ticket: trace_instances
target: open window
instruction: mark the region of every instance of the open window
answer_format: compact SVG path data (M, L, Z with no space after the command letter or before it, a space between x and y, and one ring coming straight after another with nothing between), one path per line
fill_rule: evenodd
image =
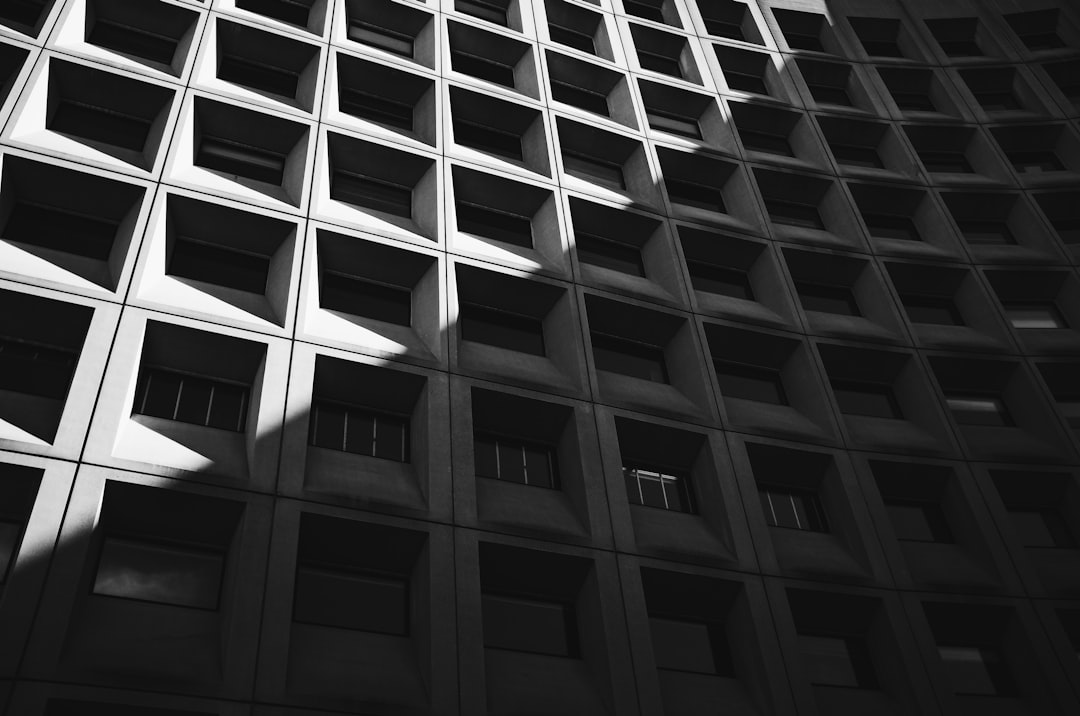
M584 52L610 61L614 59L607 27L601 14L561 0L546 0L544 5L547 18L548 36L552 42Z
M841 49L832 29L832 24L824 14L780 8L773 8L772 13L790 49L841 55Z
M637 24L630 23L629 27L636 53L639 67L644 70L664 75L695 84L702 84L701 75L689 43L684 36Z
M473 26L449 20L447 26L451 67L453 71L515 91L535 99L540 96L532 45L501 34L492 33Z
M250 26L218 19L216 23L216 75L218 79L276 99L282 99L287 103L308 111L314 107L317 76L320 70L320 52L317 46L290 39L280 34L263 31Z
M350 41L433 69L435 65L435 22L431 13L391 0L345 0L346 38Z
M484 153L529 169L545 176L550 176L551 170L543 116L539 111L522 105L495 98L487 94L475 92L452 85L449 91L454 142L461 146Z
M428 145L434 145L436 141L434 82L430 79L399 69L343 53L337 53L337 93L330 93L336 100L338 110L349 118L372 123L391 132L418 139Z
M637 119L625 74L548 49L545 54L552 99L632 128L637 128Z
M711 35L760 45L764 44L760 29L757 25L753 14L745 2L734 0L697 0L697 6L703 20L706 31Z

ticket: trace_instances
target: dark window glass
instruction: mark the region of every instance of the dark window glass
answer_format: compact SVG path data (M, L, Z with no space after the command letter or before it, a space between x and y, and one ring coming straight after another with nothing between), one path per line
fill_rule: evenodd
M765 131L750 129L739 129L739 135L744 145L747 149L785 156L794 157L795 153L786 136Z
M962 317L951 297L903 294L901 298L906 312L910 320L914 323L961 326L965 325Z
M241 9L247 10L291 24L302 27L306 27L310 11L311 1L305 2L298 0L236 0L236 6Z
M637 0L623 0L623 4L624 8L629 15L635 16L660 23L665 22L660 4L654 4Z
M579 232L575 236L578 257L582 262L624 273L643 277L647 275L641 252L639 247Z
M686 513L695 513L694 501L688 475L671 471L641 467L628 467L623 465L623 474L630 504L657 508Z
M108 220L69 212L56 208L26 203L16 200L3 231L3 239L106 262L110 255L119 224Z
M741 24L733 22L728 22L717 19L704 18L705 25L708 33L712 35L742 41L747 41L744 33Z
M325 309L340 311L373 319L405 326L411 325L411 291L403 287L375 282L343 274L331 272L323 272L320 284L320 306Z
M886 498L884 503L897 538L903 541L949 543L953 542L952 534L943 510L938 502Z
M94 45L154 62L169 65L173 60L178 44L176 39L131 26L118 23L100 17L94 21L87 41Z
M853 292L847 287L807 283L808 282L796 282L796 288L804 310L843 315L862 316Z
M1056 305L1051 302L1011 302L1004 306L1006 315L1011 325L1018 329L1059 329L1068 327L1068 323Z
M968 645L938 645L938 651L954 692L959 694L997 696L1011 696L1017 693L1016 686L1008 667L999 651L992 647Z
M836 144L831 143L830 148L835 158L841 165L877 168L885 168L876 147L857 145Z
M784 35L790 48L797 49L821 52L826 52L825 48L818 34L802 32L796 32L784 30Z
M690 275L692 284L695 290L753 301L755 298L749 274L747 271L687 259L687 265Z
M1041 510L1010 510L1009 515L1013 530L1022 546L1033 548L1075 548L1076 543L1066 521L1058 511L1049 509Z
M521 140L519 135L484 125L455 118L453 124L455 141L462 145L490 152L519 161L524 159Z
M558 487L557 458L552 447L511 438L480 434L475 434L474 439L474 463L477 476L554 489Z
M413 107L405 103L351 89L341 89L339 102L341 111L354 116L411 131L413 127Z
M1025 173L1039 173L1059 171L1063 171L1067 168L1053 151L1045 150L1031 150L1029 151L1008 151L1008 157L1018 172Z
M824 103L845 106L852 106L852 101L847 91L844 87L832 85L811 84L807 84L815 101L819 103Z
M756 74L741 72L731 68L724 68L723 72L728 85L731 89L764 95L769 95L769 91L763 76Z
M632 377L663 383L669 382L664 353L660 347L623 339L593 332L592 339L593 354L597 369L618 373Z
M46 5L46 0L14 0L6 3L0 10L0 18L5 18L11 22L32 27L36 25Z
M833 381L832 386L840 411L848 415L858 415L883 418L903 419L903 413L890 386L882 384Z
M784 487L759 487L759 496L766 521L770 526L818 532L828 532L828 525L823 507L816 493L808 490L800 490Z
M972 167L963 151L953 151L942 150L938 151L920 151L919 155L926 169L931 172L946 173L973 173Z
M507 9L494 3L484 2L481 0L455 0L455 9L459 12L505 27L508 27Z
M533 248L531 220L527 217L473 204L458 202L456 208L458 230L491 239L527 248Z
M109 535L104 539L93 587L94 594L209 610L217 610L225 557L222 552L183 543L149 541Z
M453 70L511 88L515 88L514 68L509 65L460 51L451 49L451 58Z
M799 633L798 639L803 661L812 684L818 685L853 688L877 688L877 681L865 641L862 637L811 634Z
M884 57L894 57L898 58L904 56L899 44L894 40L877 40L861 39L861 43L869 56Z
M300 564L297 571L293 611L294 622L395 635L409 635L409 582L401 576Z
M548 28L551 41L577 49L590 54L596 54L594 38L586 33L552 23L549 22Z
M622 167L618 164L600 159L596 157L563 150L563 162L565 171L569 174L621 190L626 188Z
M727 213L721 189L717 187L679 179L665 178L665 182L669 196L673 202L720 213Z
M281 186L286 160L284 154L264 150L235 142L214 137L204 136L199 146L195 164L209 169Z
M414 53L414 38L410 35L372 24L356 21L349 23L348 34L348 39L360 43L370 45L397 55L408 58L412 58Z
M270 257L238 250L217 244L206 243L185 237L177 237L167 269L169 275L195 280L253 293L264 294L270 265Z
M409 417L375 412L365 408L324 401L316 401L312 408L309 442L314 446L345 452L406 463L410 462Z
M239 57L223 55L218 68L218 77L224 81L291 98L295 97L299 78L297 73L264 64L251 62Z
M552 96L556 100L605 117L609 116L609 110L606 95L577 86L551 79Z
M931 97L925 92L894 90L890 92L894 101L901 110L906 111L936 112L937 108L934 103Z
M78 358L74 351L46 346L14 339L0 337L0 390L38 396L55 400L65 400L70 386Z
M477 342L510 350L541 356L545 355L543 321L539 318L511 313L476 304L462 303L460 314L461 335L464 340Z
M1057 33L1058 32L1051 30L1028 32L1020 35L1023 42L1032 52L1059 49L1068 46Z
M939 38L938 43L947 56L952 57L976 57L983 56L983 51L973 39L945 39Z
M780 371L768 367L737 363L715 361L714 364L721 393L725 398L737 398L780 405L789 405Z
M773 198L766 198L765 203L772 222L781 224L798 227L822 230L826 228L816 205L803 203L786 201Z
M554 601L483 592L482 599L484 646L489 647L567 657L579 657L579 652L575 614L573 605Z
M8 521L0 521L0 584L5 583L11 565L14 561L21 541L23 529L22 524Z
M657 667L663 669L706 674L734 675L721 624L650 615L649 620L652 644Z
M150 128L151 120L140 117L128 115L114 110L69 100L61 100L47 126L54 131L138 152L142 151L146 143Z
M1014 424L1010 414L1002 400L996 396L966 395L946 395L946 402L956 421L961 424L985 426L1010 426Z
M652 129L695 139L703 138L697 119L653 109L647 109L647 119Z
M135 399L134 413L237 432L244 431L249 388L245 386L212 379L208 379L156 368L148 368L141 373Z
M914 221L909 216L875 213L866 213L863 217L871 236L875 238L911 241L921 241L921 235Z
M682 79L684 78L681 66L678 59L667 56L649 52L638 48L637 54L642 68Z
M999 221L961 220L957 222L963 236L968 243L990 245L1012 245L1017 243L1007 223Z
M331 185L331 198L363 208L407 218L412 218L412 188L367 176L363 176L339 170L333 173Z
M975 98L982 106L987 111L1001 111L1018 110L1024 109L1012 92L1004 91L1006 92L985 92L975 93Z

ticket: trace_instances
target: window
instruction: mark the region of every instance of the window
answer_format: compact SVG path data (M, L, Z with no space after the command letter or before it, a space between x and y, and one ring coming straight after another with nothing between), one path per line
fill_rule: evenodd
M808 80L807 84L815 102L826 104L831 104L843 106L852 106L852 102L850 96L845 88L841 86L822 84L811 84Z
M237 432L245 430L249 386L190 375L160 368L148 367L141 372L136 392L134 413L154 417Z
M527 316L476 304L462 303L460 319L462 338L467 341L473 341L505 349L533 354L539 356L545 356L544 332L542 319L531 316Z
M373 95L356 89L342 88L339 94L339 103L341 111L361 118L411 131L413 127L413 107L405 102L401 102L382 96Z
M917 91L907 91L896 89L891 91L891 96L896 104L902 111L909 112L913 111L920 112L934 112L938 111L932 97L925 91L921 92Z
M484 647L576 658L580 656L575 610L572 604L562 602L483 591L482 596Z
M923 542L950 543L954 541L944 512L939 502L921 500L884 497L884 504L897 539L902 541Z
M664 16L662 10L662 3L646 2L642 0L623 0L623 6L626 12L630 15L661 23L665 22Z
M639 247L580 232L576 232L575 236L578 258L585 263L619 272L642 277L646 277L646 270Z
M780 370L762 366L714 360L714 364L721 393L726 398L737 398L780 405L789 405L785 390Z
M1024 108L1013 93L1009 91L982 91L973 93L976 99L987 112L1000 111L1019 110Z
M755 298L748 271L733 268L720 266L705 262L687 259L687 266L690 276L692 285L695 290L747 300L754 301Z
M405 463L410 462L409 417L375 412L362 407L317 400L313 405L309 441L312 446Z
M999 650L993 647L970 645L946 645L938 644L938 652L954 692L959 694L995 696L1007 696L1016 694L1016 687L1011 674Z
M201 545L168 540L150 540L146 537L106 533L92 590L94 594L208 610L217 610L226 552Z
M14 338L0 336L0 390L4 390L61 401L66 398L78 359L78 352L68 349L60 348Z
M1006 152L1010 161L1018 172L1035 174L1047 172L1064 171L1066 168L1056 153L1050 150L1014 150Z
M1012 245L1017 243L1007 223L999 221L989 221L965 219L956 221L964 238L968 243L986 245Z
M639 47L637 53L640 65L644 69L664 74L681 79L685 79L683 73L679 60L675 57L670 56L648 51Z
M1058 12L1055 8L1039 11L1022 12L1004 16L1006 20L1028 49L1034 52L1059 49L1068 46L1057 32Z
M973 173L973 169L964 152L959 150L922 150L918 152L921 160L928 171L939 173Z
M302 27L307 27L312 0L236 0L236 6L241 9L248 10L287 23Z
M1049 302L1010 302L1004 306L1007 319L1015 329L1059 329L1068 328L1068 324L1055 303Z
M909 319L914 323L961 326L965 325L962 316L951 298L946 296L937 296L904 294L900 296Z
M339 311L404 326L411 326L411 291L400 286L381 283L340 273L324 271L320 283L320 306L325 309Z
M134 151L141 152L145 146L149 134L152 118L132 115L116 109L89 104L78 100L61 97L47 126L53 131Z
M665 177L665 183L670 199L675 203L721 213L727 213L722 193L720 188L687 180Z
M333 171L331 186L331 198L371 210L408 218L412 218L412 188L395 183L340 170Z
M796 289L804 310L852 316L861 316L857 301L850 288L841 286L818 284L796 281Z
M532 225L531 220L527 217L475 204L458 201L456 207L458 230L491 239L527 248L533 248Z
M803 657L803 663L812 684L826 686L870 689L877 688L877 679L865 640L861 637L834 635L798 633L798 639L800 651Z
M562 153L565 172L569 174L620 190L625 190L626 186L622 168L619 164L581 153L570 151L564 148Z
M455 0L454 10L505 27L509 26L506 7L496 3L482 0Z
M552 97L556 100L605 117L609 116L610 112L606 94L563 82L551 78Z
M957 423L968 425L983 426L1010 426L1014 425L1010 414L1001 398L994 396L970 395L946 395L946 401L947 405Z
M400 575L361 570L337 564L320 564L316 562L298 563L292 616L295 622L393 635L406 636L410 630L409 598L410 586L408 579Z
M557 489L558 485L557 459L554 451L550 446L527 442L514 438L501 437L485 434L475 434L474 439L474 463L477 476L528 485Z
M825 225L816 205L767 197L765 201L770 220L776 223L797 227L821 230L826 230Z
M266 280L270 266L270 258L264 255L180 236L176 240L167 268L169 275L195 280L257 294L264 294L266 290Z
M1023 509L1019 510L1009 510L1009 516L1014 533L1022 546L1029 548L1076 548L1076 542L1071 533L1067 522L1059 511L1052 509Z
M269 151L226 139L203 135L194 163L205 168L276 185L282 184L285 164L285 154Z
M482 57L451 47L451 62L453 70L501 85L513 89L515 85L514 69L511 65Z
M671 471L635 466L624 465L622 469L630 504L651 507L692 514L696 511L688 477L685 473L675 474Z
M741 91L763 95L769 95L769 91L764 78L761 74L741 71L736 68L724 68L723 73L729 87L734 90Z
M227 82L287 97L295 97L299 80L299 73L271 66L266 64L254 62L238 56L223 53L217 70L218 78Z
M787 137L783 135L759 130L740 128L739 135L745 147L752 150L785 156L794 157L795 153Z
M821 35L825 19L823 15L813 13L782 9L778 9L774 11L774 16L790 48L821 52L826 51L821 39Z
M833 381L832 386L840 411L847 415L858 415L882 418L900 419L904 417L891 386L881 384L844 381Z
M861 145L830 143L830 148L834 157L841 165L876 168L885 168L876 147Z
M18 242L101 261L108 261L113 243L120 223L98 217L70 212L60 208L16 200L3 231L3 239Z
M984 54L975 37L980 24L977 18L954 18L931 20L925 21L946 56L959 58L984 56Z
M655 109L647 109L647 119L651 128L669 133L700 140L703 136L697 119Z
M550 39L554 42L591 54L596 54L596 48L594 39L592 35L565 26L559 25L549 21L548 27Z
M414 39L411 35L359 20L352 20L348 27L347 39L360 43L369 45L406 58L412 58L414 54Z
M652 644L657 667L661 669L706 674L735 675L721 624L697 621L684 618L661 616L650 613L649 621Z
M759 486L759 496L767 524L773 527L794 529L817 532L829 532L828 525L823 507L815 491L780 486L772 487Z
M459 144L491 152L495 154L519 161L523 161L524 157L520 135L485 125L468 121L455 117L453 123L455 141Z
M109 18L97 17L86 40L91 44L124 54L133 55L142 59L167 65L171 64L179 43L178 39L144 28L137 27Z
M669 379L663 349L657 346L594 332L591 337L594 360L598 370L608 371L655 382L668 383Z

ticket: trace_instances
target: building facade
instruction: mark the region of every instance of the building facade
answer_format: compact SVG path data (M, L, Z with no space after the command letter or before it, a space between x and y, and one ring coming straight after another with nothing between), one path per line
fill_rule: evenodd
M1080 714L1080 11L1064 0L2 0L0 33L0 712L13 716L298 716L302 714L560 716Z

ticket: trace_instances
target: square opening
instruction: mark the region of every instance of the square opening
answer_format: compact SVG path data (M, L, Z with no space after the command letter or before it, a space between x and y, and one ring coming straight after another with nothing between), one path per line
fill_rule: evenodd
M876 122L825 116L818 116L817 121L834 159L842 170L859 169L890 169L895 170L903 164L910 164L910 160L903 162L907 154L899 149L895 135L888 125Z
M692 53L690 45L684 36L658 30L635 24L629 24L640 68L696 84L702 84L701 77Z
M337 57L337 98L339 110L349 116L375 123L394 132L402 132L429 145L435 145L436 137L434 80L371 61L338 52Z
M315 34L321 34L323 18L326 12L325 3L321 0L234 0L237 8L255 13L275 20L307 30Z
M1030 471L991 470L990 476L1007 514L1008 525L1020 546L1029 549L1076 549L1078 535L1075 529L1075 509L1071 506L1074 488L1068 473Z
M15 0L6 3L0 10L0 23L17 31L36 38L53 4L53 0Z
M847 17L848 21L868 56L895 59L922 59L914 42L901 20L897 18L875 17Z
M0 303L3 307L0 317L0 420L50 444L55 438L93 314L92 308L9 291L0 291Z
M840 54L838 45L825 15L809 12L777 8L773 8L772 13L790 49L836 54Z
M849 425L859 421L865 429L867 421L905 421L920 422L924 411L919 399L925 393L911 374L914 369L907 354L830 345L820 345L819 350L839 411Z
M1006 655L1007 632L1014 628L1009 624L1015 619L1011 608L996 605L924 602L922 606L934 638L942 670L952 691L959 696L1012 697L1020 695L1018 683L1010 661L1019 655Z
M561 117L556 117L556 123L559 139L563 172L599 188L630 196L643 203L656 204L658 198L651 172L642 143L623 135L606 131Z
M544 5L548 23L548 35L551 41L610 61L614 60L609 35L601 14L584 9L579 6L560 0L547 0Z
M959 118L962 112L942 82L933 70L920 68L878 67L877 72L889 92L893 102L903 115L934 114Z
M540 99L535 62L530 44L454 21L448 21L447 26L451 67L454 71L516 91L535 99Z
M1019 73L1015 68L980 68L960 70L960 76L975 99L987 114L1018 112L1032 112L1038 109L1030 89L1026 86Z
M472 394L473 458L476 477L514 484L562 491L564 484L564 475L573 479L579 477L574 467L579 457L571 454L576 448L565 434L572 419L571 409L565 406L473 388ZM481 495L492 494L489 485L477 484Z
M1006 319L1011 326L1018 331L1022 339L1039 331L1056 331L1067 330L1080 324L1080 312L1074 306L1072 295L1075 289L1071 284L1068 274L1058 271L1022 270L992 270L985 274L1004 310Z
M746 178L737 164L697 154L659 147L657 152L664 185L668 198L676 212L713 222L725 214L730 220L757 230L760 224Z
M732 678L736 676L735 659L740 640L727 632L727 622L734 617L735 602L741 591L741 584L703 576L643 567L641 573L653 652L657 668L666 671Z
M454 86L449 89L454 143L485 153L527 168L545 176L550 176L550 165L544 121L541 111Z
M830 690L840 689L879 690L883 686L885 665L876 663L877 643L888 637L878 625L882 608L880 600L871 597L788 588L786 592L796 632L797 648L806 678L815 689L824 687Z
M967 270L936 265L889 263L886 268L910 322L922 326L944 326L963 327L967 325L965 313L978 314L985 306L985 301L977 290ZM978 324L984 322L980 319L976 319Z
M430 69L435 67L434 19L431 13L390 0L345 0L346 36L348 40L414 62Z
M165 4L154 6L117 0L87 0L87 25L85 39L88 43L123 55L136 61L178 76L184 64L190 43L185 41L192 35L198 19L198 13L180 6Z
M920 244L928 250L951 250L954 242L944 217L927 192L917 189L910 189L874 184L849 184L848 186L872 243L879 248L899 253L918 250Z
M1012 246L1029 243L1025 233L1030 230L1025 221L1030 218L1018 194L1004 193L951 192L942 194L946 206L966 243L977 250L982 248Z
M534 249L545 254L556 244L561 245L551 191L534 185L517 182L461 167L454 167L452 173L457 231L472 235L485 241L492 241L524 249Z
M768 54L715 43L713 49L719 63L728 89L781 99L787 99L787 93L779 73Z
M783 173L764 169L755 169L754 174L768 214L773 226L783 232L829 232L842 237L849 229L851 218L849 205L839 193L837 185L833 181L804 174Z
M764 408L774 412L778 409L792 408L813 417L820 417L813 402L821 393L816 388L817 381L810 372L810 365L799 341L777 335L714 324L705 324L706 338L719 387L730 420L736 423L754 419Z
M551 95L554 100L637 129L636 115L624 74L558 53L547 50L546 55Z
M735 0L697 0L697 6L703 20L707 33L711 35L760 45L764 45L761 33L746 3Z
M907 543L925 543L952 544L956 542L950 514L952 507L949 486L956 478L950 468L927 465L915 465L872 460L870 466L892 530L897 540Z
M552 311L565 294L563 290L550 284L517 278L460 264L456 268L458 307L458 327L462 341L482 344L495 348L542 357L556 358L559 351L554 347L551 334L557 329Z
M711 465L701 458L707 446L701 434L624 419L617 419L616 424L620 453L622 479L626 489L627 500L635 517L642 511L633 508L648 508L641 519L647 519L652 510L663 510L671 513L708 514L713 507L705 505L706 482L713 478ZM635 519L637 529L644 529L646 524Z
M1043 9L1005 14L1004 19L1014 32L1031 52L1043 52L1067 49L1069 45L1065 38L1074 35L1070 39L1075 40L1075 34L1069 32L1070 28L1063 23L1060 10L1056 8Z
M290 39L282 35L264 31L245 25L218 19L216 24L217 40L217 78L235 84L310 111L314 104L320 53L318 46Z
M796 159L817 165L826 161L814 132L802 114L778 108L730 100L728 107L744 149L753 156L755 154L766 155L772 160Z
M806 84L815 105L833 106L864 111L873 111L873 104L867 92L863 87L853 66L844 63L798 58L795 63Z
M825 454L748 443L747 449L765 524L774 529L824 533L833 531L830 527L829 500L825 499L826 485L835 469L831 457Z
M715 100L709 96L638 78L638 84L645 108L647 122L652 130L687 139L716 144L721 141L722 127L722 120L717 109Z
M987 39L985 35L986 31L976 17L967 17L963 18L949 18L929 19L924 21L943 52L948 58L961 59L983 57L988 54L984 48Z

